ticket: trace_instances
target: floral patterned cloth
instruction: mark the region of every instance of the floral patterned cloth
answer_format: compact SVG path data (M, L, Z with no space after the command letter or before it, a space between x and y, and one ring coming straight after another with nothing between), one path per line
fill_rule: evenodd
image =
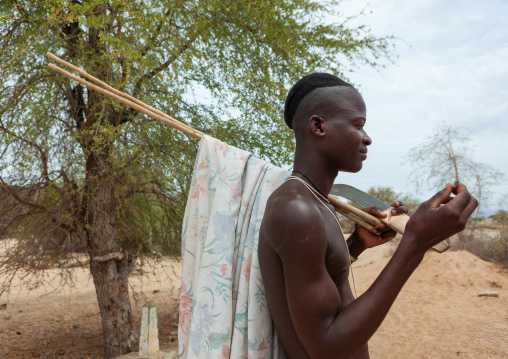
M180 358L284 359L284 355L276 335L268 308L257 257L258 235L267 200L271 193L289 176L289 172L254 157L249 153L205 135L201 141L194 169L183 225L182 247L183 267L178 333Z

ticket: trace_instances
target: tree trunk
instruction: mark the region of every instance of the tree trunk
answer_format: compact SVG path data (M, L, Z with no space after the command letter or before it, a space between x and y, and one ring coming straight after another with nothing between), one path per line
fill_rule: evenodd
M92 273L102 320L104 347L104 357L109 358L125 354L137 350L139 334L134 325L132 311L129 298L128 285L128 278L123 275L119 269L127 259L117 262L114 258L103 263L91 260L90 267Z
M104 357L109 358L121 355L136 350L138 342L139 334L135 327L130 303L128 285L128 277L135 264L137 255L131 255L119 246L115 224L115 210L116 206L114 177L108 162L108 149L102 147L100 151L91 151L87 160L87 171L84 196L85 200L85 222L87 247L90 258L90 268L96 290L97 298L102 320L104 347Z

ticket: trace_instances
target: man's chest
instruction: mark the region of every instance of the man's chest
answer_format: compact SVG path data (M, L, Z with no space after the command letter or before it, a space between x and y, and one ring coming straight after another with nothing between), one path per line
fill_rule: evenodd
M341 230L336 221L329 215L330 219L326 219L326 231L328 246L326 253L325 263L328 272L333 281L338 285L347 282L350 264L348 248Z

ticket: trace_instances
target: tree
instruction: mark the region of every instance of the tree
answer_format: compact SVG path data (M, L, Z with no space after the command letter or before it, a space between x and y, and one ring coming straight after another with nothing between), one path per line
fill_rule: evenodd
M335 15L336 1L323 3L309 0L220 1L216 0L35 0L9 0L0 2L0 134L0 180L2 196L9 198L0 204L1 236L17 237L19 245L0 264L0 274L29 269L36 273L40 263L50 258L55 261L72 260L63 249L86 250L101 312L106 358L134 351L138 337L129 300L128 277L140 253L156 245L166 251L178 252L180 229L197 143L184 135L147 119L129 108L109 100L47 69L45 53L49 51L116 87L182 120L205 133L246 149L279 165L288 164L294 146L291 134L284 126L281 114L286 88L303 74L319 69L342 75L356 62L378 65L378 58L389 56L392 38L375 38L364 26L352 27L347 21L329 24L319 20ZM1 290L8 290L8 282Z
M407 161L411 164L413 170L410 176L413 182L417 187L440 188L446 183L461 182L467 184L470 191L480 202L476 213L482 213L480 208L491 195L490 187L498 183L505 175L487 164L473 161L471 140L464 130L446 125L442 125L435 130L433 135L421 144L411 149L406 157Z

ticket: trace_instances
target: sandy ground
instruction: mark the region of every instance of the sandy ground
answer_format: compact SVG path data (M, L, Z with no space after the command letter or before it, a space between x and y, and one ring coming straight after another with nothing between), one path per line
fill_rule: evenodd
M448 251L441 254L429 252L420 266L405 285L380 328L369 342L371 358L508 358L508 274L495 265L484 261L466 251ZM354 272L359 294L365 292L389 260L380 249L360 258L354 265ZM477 294L484 291L497 291L500 297L479 297Z
M442 254L428 253L423 262L403 289L381 327L371 340L370 345L371 358L508 358L508 274L492 264L485 262L469 253L448 251ZM92 281L86 268L75 268L71 270L74 279L74 286L61 285L62 279L57 269L47 270L45 284L31 291L27 290L23 279L16 279L11 293L0 296L0 358L101 358L101 344L99 336L101 329L100 317ZM141 319L141 308L146 301L151 300L157 305L162 344L173 343L177 322L180 263L165 258L157 263L146 264L131 274L131 298L137 325ZM386 246L364 253L354 265L354 274L358 294L363 293L375 279L389 259L390 248ZM478 293L487 290L497 290L500 297L479 297Z

